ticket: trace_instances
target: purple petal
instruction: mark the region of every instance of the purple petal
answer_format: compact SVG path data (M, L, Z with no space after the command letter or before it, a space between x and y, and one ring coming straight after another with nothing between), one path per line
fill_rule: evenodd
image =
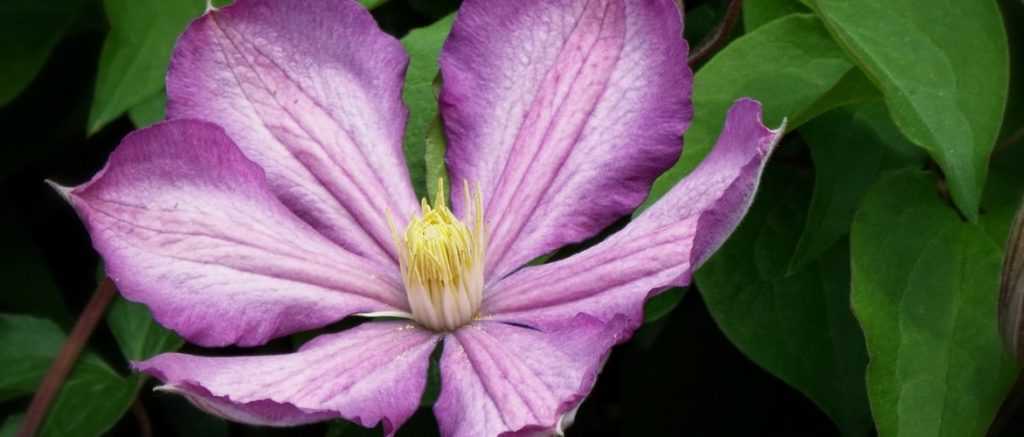
M382 423L386 435L392 435L417 409L425 386L430 355L436 344L437 336L407 323L393 322L369 322L349 330L316 338L294 353L281 355L236 357L203 357L169 352L132 365L138 370L156 377L167 384L160 388L183 394L202 409L231 420L258 425L289 426L341 417L365 427L374 427Z
M365 9L352 0L238 0L233 5L208 13L194 22L178 41L167 77L168 117L201 119L221 125L246 155L265 169L272 190L288 207L334 241L355 253L392 263L397 259L385 217L389 212L401 226L418 208L405 163L401 144L407 113L400 96L407 57L398 41L382 32Z
M284 334L322 326L356 312L403 310L407 309L396 269L379 265L352 254L328 240L282 205L269 189L262 170L243 155L219 127L203 122L177 119L129 134L111 156L107 166L91 181L68 192L68 198L83 219L110 276L126 298L147 304L158 321L193 342L210 347L230 344L255 345Z
M761 107L758 102L744 99L736 103L730 110L722 133L713 151L698 168L656 203L619 232L593 247L566 259L545 265L526 268L513 274L494 285L483 303L482 312L490 318L541 327L559 326L582 312L602 320L609 320L618 315L625 315L634 326L643 320L643 304L648 296L671 286L686 286L692 274L723 242L734 229L749 207L768 156L781 136L782 129L771 131L761 123Z
M434 409L443 437L497 436L506 433L542 432L556 429L562 416L574 409L590 391L609 351L616 342L623 323L621 317L606 324L585 315L572 319L570 324L561 329L548 332L494 322L482 322L462 328L446 339L441 365L442 390Z
M484 196L489 235L488 262L489 278L497 279L530 260L568 243L582 241L634 209L645 197L654 178L676 161L682 148L680 138L693 114L689 98L692 76L685 62L688 47L682 37L681 13L673 0L544 0L500 1L465 0L439 60L444 81L440 101L448 138L447 161L454 186L479 183ZM462 209L460 196L452 196L457 211Z

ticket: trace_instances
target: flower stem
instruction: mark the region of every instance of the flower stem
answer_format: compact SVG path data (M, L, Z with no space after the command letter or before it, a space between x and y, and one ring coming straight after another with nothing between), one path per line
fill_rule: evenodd
M688 59L688 64L691 68L706 60L718 51L724 46L738 21L742 8L742 0L730 0L725 15L720 23L698 46L691 54Z
M19 437L29 437L34 436L45 418L48 410L99 322L102 318L116 293L116 287L110 279L105 277L92 296L74 326L68 338L63 345L56 358L44 377L30 404L25 416L22 426L17 435Z
M135 417L138 424L139 432L140 437L153 437L151 422L140 398L136 398L131 408L132 413Z

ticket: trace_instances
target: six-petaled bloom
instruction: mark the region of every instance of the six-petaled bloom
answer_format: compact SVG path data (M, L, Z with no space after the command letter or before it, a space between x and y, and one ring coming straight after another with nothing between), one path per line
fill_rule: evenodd
M762 125L759 103L742 99L730 110L714 150L696 170L617 233L574 255L542 265L525 264L565 245L584 241L636 209L655 178L677 160L692 112L681 12L675 0L465 0L439 60L443 84L438 102L448 140L446 162L451 182L450 209L442 193L433 204L416 202L401 145L407 114L400 92L408 59L399 42L379 30L370 14L353 0L239 0L196 19L178 41L167 77L168 121L129 134L92 181L63 191L85 223L110 275L126 298L148 305L157 321L200 346L251 346L362 314L366 321L351 329L319 336L290 354L230 357L163 354L133 365L211 413L244 423L283 426L340 418L392 434L419 408L432 353L440 345L440 394L433 407L442 435L460 437L559 432L591 389L612 346L627 339L642 321L644 300L669 287L688 285L693 271L723 242L747 209L767 158L782 132Z

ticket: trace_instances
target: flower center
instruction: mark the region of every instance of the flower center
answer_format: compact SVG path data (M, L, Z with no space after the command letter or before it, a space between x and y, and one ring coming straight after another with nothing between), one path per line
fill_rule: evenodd
M402 234L392 224L392 233L398 250L400 266L407 297L414 319L427 328L439 331L449 331L465 325L476 317L482 300L485 239L482 212L482 198L479 190L471 196L468 184L464 186L465 205L468 209L463 223L446 207L442 184L438 184L439 190L432 208L424 198L421 205L421 215L412 218Z

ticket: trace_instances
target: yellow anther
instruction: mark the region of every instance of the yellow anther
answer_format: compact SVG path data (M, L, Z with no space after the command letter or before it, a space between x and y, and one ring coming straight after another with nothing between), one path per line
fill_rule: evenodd
M476 316L482 297L485 239L482 212L482 197L478 189L471 196L468 184L464 184L464 190L467 220L471 226L458 219L446 205L442 180L432 207L424 198L421 203L421 215L411 218L404 232L400 235L389 217L399 254L403 280L414 318L422 324L434 330L451 330L463 325Z

